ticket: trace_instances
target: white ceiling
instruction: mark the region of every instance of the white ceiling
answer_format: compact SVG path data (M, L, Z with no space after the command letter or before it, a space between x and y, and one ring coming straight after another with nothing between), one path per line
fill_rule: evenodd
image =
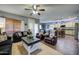
M32 8L32 5L26 4L28 5L20 4L0 4L0 11L2 11L14 14L25 16L28 16L29 12L32 12L28 10L27 12L25 9L26 8Z
M69 18L67 17L74 16L72 17L77 16L79 15L79 5L75 4L74 5L72 4L68 5L64 4L65 5L61 5L57 4L59 5L55 4L42 4L41 6L40 4L39 10L41 8L45 8L45 11L44 12L40 12L41 14L42 15L38 16L37 15L33 17L36 17L40 19L42 23L42 21L48 21L58 19L65 18ZM23 9L28 8L32 9L32 5L28 4L3 4L1 5L0 6L0 11L2 11L14 14L25 16L29 16L29 15L32 11L33 10L28 10L26 11Z

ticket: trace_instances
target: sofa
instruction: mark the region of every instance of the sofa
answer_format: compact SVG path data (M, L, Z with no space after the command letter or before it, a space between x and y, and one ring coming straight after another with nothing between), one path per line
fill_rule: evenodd
M19 42L23 39L21 39L22 37L22 32L14 32L13 35L13 43Z
M11 55L12 45L11 37L7 37L7 40L0 42L0 55Z
M37 33L36 35L36 39L37 38L41 40L44 40L45 36L46 35L42 34Z
M44 41L49 44L54 45L58 44L57 43L57 37L54 36L51 38L47 36L46 35Z

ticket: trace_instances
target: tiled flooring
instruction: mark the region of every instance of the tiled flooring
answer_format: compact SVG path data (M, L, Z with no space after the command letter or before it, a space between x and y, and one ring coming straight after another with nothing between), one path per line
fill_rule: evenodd
M79 55L79 42L76 41L78 40L73 39L75 38L71 36L67 36L64 38L58 38L58 41L56 46L54 46L44 43L47 45L51 47L52 48L53 48L62 53L65 55Z
M32 53L32 55L62 55L60 54L69 55L79 55L79 42L78 42L74 39L75 38L71 36L67 36L64 38L58 38L58 42L57 42L56 46L53 46L44 42L40 43L41 45L40 46L41 50L39 51L34 52L36 53ZM26 51L20 42L18 43L14 43L12 46L12 55L27 55L27 51Z
M41 50L37 50L36 52L32 53L32 55L61 55L63 54L59 52L54 49L53 49L46 45L40 42L40 46ZM12 48L12 55L27 55L27 51L25 49L22 45L21 42L17 42L19 43L13 43Z

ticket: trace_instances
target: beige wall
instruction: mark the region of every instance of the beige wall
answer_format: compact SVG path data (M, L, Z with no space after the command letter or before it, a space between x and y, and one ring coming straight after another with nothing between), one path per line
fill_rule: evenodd
M55 28L53 27L60 28L61 25L66 25L66 27L75 27L75 23L73 22L66 22L68 23L60 24L53 24L48 27L53 28ZM70 35L74 35L75 31L76 30L65 30L65 33Z
M60 25L62 24L53 24L48 27L50 28L56 28L54 27L59 28L60 28Z
M5 30L5 18L0 17L0 26L1 32L4 32Z
M69 23L65 23L66 27L75 27L75 23L73 22L67 22ZM70 35L74 35L75 31L76 30L66 30L65 33Z

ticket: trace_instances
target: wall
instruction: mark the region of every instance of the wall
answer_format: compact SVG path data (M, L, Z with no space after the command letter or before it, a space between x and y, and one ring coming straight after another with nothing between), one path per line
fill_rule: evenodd
M54 27L59 28L60 28L61 25L64 25L69 28L72 28L70 27L75 28L75 23L73 22L66 22L68 23L58 24L53 24L48 27L51 28L56 28ZM75 35L75 30L72 30L68 29L70 30L65 30L65 33L68 35Z
M0 11L0 16L2 17L3 16L9 18L20 20L24 21L24 24L27 24L28 19L29 18L18 15L12 14L5 12ZM21 29L26 30L27 30L27 26L26 26L22 24L22 27L25 27Z
M26 31L29 27L32 28L34 28L30 25L35 23L38 24L39 24L39 20L35 19L34 21L32 18L29 18L22 16L14 14L11 14L6 12L0 11L0 16L2 17L3 16L9 18L20 20L21 20L21 31ZM32 20L29 20L30 19ZM33 24L33 26L34 26L34 25Z
M4 32L5 30L5 18L0 17L0 26L1 32Z
M33 34L34 36L35 34L34 33L34 29L35 19L28 18L28 29L32 29L31 30Z
M26 29L24 21L21 21L21 31L25 31L25 27Z
M75 39L78 40L79 40L79 23L75 23Z
M29 18L28 19L28 25L27 25L29 30L30 28L34 36L37 35L35 34L39 32L39 21L35 19Z
M0 16L2 16L15 19L20 20L24 20L28 18L18 15L9 13L0 11Z
M60 28L60 25L62 24L53 24L48 27L50 28L56 28L54 27L59 28Z
M73 22L67 22L69 23L65 23L66 27L71 27L75 28L75 23ZM75 30L65 30L65 33L71 35L75 35Z
M10 18L6 18L0 17L0 28L1 32L6 32L4 31L8 32L19 31L25 31L25 27L24 22L23 20L18 20Z
M5 24L5 31L9 33L12 33L17 31L21 31L21 20L14 19L10 18L4 18L6 19Z

